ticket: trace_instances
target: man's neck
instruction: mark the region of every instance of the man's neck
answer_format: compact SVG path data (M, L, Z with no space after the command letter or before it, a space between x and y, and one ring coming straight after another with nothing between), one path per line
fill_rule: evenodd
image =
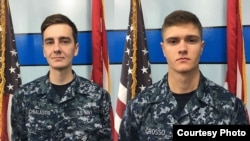
M185 73L177 73L169 72L168 77L168 84L172 92L177 93L187 93L192 91L198 88L200 76L200 74L199 70L195 72Z
M60 70L56 70L50 69L49 78L51 83L58 85L62 85L66 84L70 82L74 79L74 75L72 71L72 69Z

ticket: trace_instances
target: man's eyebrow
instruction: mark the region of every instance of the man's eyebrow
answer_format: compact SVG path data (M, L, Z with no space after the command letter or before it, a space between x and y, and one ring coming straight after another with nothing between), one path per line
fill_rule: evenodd
M172 37L165 38L167 39L171 39L180 38L176 36L172 36Z
M189 35L185 38L191 38L200 40L202 38L200 36L194 35Z
M173 36L171 37L169 37L164 40L166 41L174 39L178 39L180 37Z
M63 36L58 38L61 40L62 39L66 39L71 40L70 37Z
M50 38L45 38L44 41L54 40L52 39L54 38L48 37Z
M186 35L188 36L195 37L199 37L199 35L194 35L190 34L192 35Z

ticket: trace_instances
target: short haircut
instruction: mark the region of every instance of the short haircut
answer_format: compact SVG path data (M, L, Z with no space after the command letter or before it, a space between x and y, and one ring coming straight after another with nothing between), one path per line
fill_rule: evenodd
M69 25L72 29L72 32L75 43L79 42L78 41L78 31L76 26L67 16L60 14L54 14L52 15L51 15L47 17L46 17L41 26L41 30L42 36L43 38L43 34L47 27L48 27L55 24L65 24Z
M194 14L190 12L182 10L177 10L175 11L174 11L167 16L165 17L164 22L162 26L162 27L161 31L163 35L163 33L165 29L171 26L186 24L189 24L190 23L197 27L200 33L201 38L202 36L202 26L197 16Z

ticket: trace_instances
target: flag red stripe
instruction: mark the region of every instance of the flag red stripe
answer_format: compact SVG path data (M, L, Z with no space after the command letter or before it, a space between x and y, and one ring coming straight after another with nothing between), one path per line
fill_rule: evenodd
M109 71L109 62L108 49L107 44L109 43L107 43L106 28L104 22L105 24L104 17L104 13L102 13L102 24L103 22L102 27L102 53L104 60L103 59L105 66L105 67L107 71L108 73ZM103 7L102 10L103 12Z
M102 86L103 81L102 80L103 66L101 52L102 41L101 32L101 26L100 19L102 18L101 15L101 10L100 12L101 6L100 1L94 0L92 2L92 59L93 65L92 74L91 76L93 81L101 86Z
M237 79L237 67L236 69L237 63L237 56L236 51L237 53L237 48L235 48L237 45L237 41L234 39L237 39L237 33L236 35L237 26L237 22L235 19L237 15L237 9L238 5L237 1L233 0L228 0L228 5L227 10L228 8L227 15L227 54L228 59L227 64L227 76L228 88L232 93L236 94L236 85L234 84L237 84L236 77Z
M110 93L109 69L109 63L108 48L107 43L106 30L104 16L104 12L102 0L92 0L92 70L91 79ZM114 136L114 131L115 133L114 126L114 119L113 110L111 106L110 113L110 117L112 132L112 136Z
M243 31L241 19L242 16L241 11L241 0L228 0L227 3L227 66L226 83L225 81L226 86L230 92L231 92L244 102L245 106L247 103L247 85L246 66L245 53L244 44ZM248 110L246 109L246 110L248 114ZM249 116L249 120L250 122L250 118Z
M115 124L116 127L114 128L115 130L114 137L113 135L114 141L118 141L119 129L120 122L123 116L124 110L125 112L126 104L121 101L119 97L117 100L116 107L117 105L116 109Z
M245 66L246 62L245 59L244 42L241 19L241 5L240 0L228 0L227 7L227 71L226 80L228 87L229 91L230 91L238 97L243 100L246 105L246 92L247 94L246 87L246 74Z
M7 120L8 117L7 114L9 99L10 94L4 94L3 96L2 111L2 120L1 118L2 122L2 128L7 130L2 130L1 139L2 137L1 141L6 141L10 140L8 139L7 124L8 123Z
M126 103L125 105L118 97L117 101L116 105L117 103L116 112L119 117L123 117L123 113L126 107Z

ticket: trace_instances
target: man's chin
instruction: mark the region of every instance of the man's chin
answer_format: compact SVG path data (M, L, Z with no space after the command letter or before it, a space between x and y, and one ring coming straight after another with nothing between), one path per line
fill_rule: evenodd
M189 73L193 70L186 68L182 68L184 69L179 69L178 72L184 74Z
M51 68L53 68L55 70L63 70L67 68L68 67L64 66L59 65L61 66L58 65L56 66L51 66Z

